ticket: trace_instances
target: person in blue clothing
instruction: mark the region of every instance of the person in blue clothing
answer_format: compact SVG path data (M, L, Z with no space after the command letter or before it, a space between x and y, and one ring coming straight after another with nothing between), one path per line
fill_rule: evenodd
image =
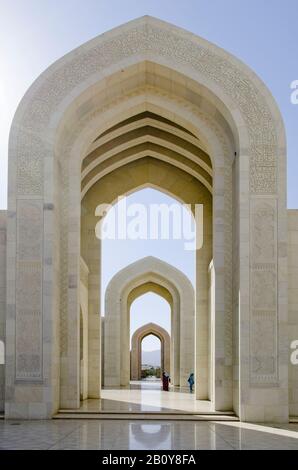
M188 379L188 381L190 389L190 393L194 392L193 391L194 379L194 373L191 373Z

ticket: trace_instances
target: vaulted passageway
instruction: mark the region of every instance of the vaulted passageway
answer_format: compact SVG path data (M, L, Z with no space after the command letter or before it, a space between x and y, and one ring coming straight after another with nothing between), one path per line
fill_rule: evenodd
M178 356L179 384L185 382L190 360L195 364L197 400L210 399L215 410L233 410L245 421L286 421L289 415L287 337L287 225L285 191L286 147L282 119L270 92L248 67L223 50L192 34L150 17L143 17L98 37L59 60L40 76L23 98L13 121L10 140L7 245L7 313L6 320L5 411L8 418L50 418L60 407L71 409L80 408L80 306L85 308L85 359L88 352L84 386L88 397L99 399L101 388L101 244L94 231L101 213L96 212L99 204L114 204L119 196L129 194L143 187L154 187L182 202L203 205L203 230L196 251L196 277L193 309L185 308L184 315L193 315L194 323L180 322L180 331L186 328L184 347ZM119 386L129 380L127 320L123 315L122 323L104 321L104 333L116 337L114 343L104 340L105 360L110 361L110 384ZM127 311L127 297L123 303L117 290L108 294L112 315L119 320L123 305ZM126 297L131 286L138 287L138 279L129 271L130 284L120 283ZM168 280L150 268L148 281L156 283L156 276ZM176 298L183 298L186 292L182 288ZM167 289L179 291L178 284Z

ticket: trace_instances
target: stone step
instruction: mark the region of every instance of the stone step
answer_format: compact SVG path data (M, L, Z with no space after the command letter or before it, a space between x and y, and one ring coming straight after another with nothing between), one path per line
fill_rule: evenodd
M222 416L236 416L233 411L200 411L195 412L179 410L167 410L157 411L145 410L147 411L141 410L131 410L133 411L117 410L113 411L109 410L93 410L71 409L60 409L58 413L69 414L82 414L86 415L99 414L107 414L111 415L116 414L118 415L123 414L137 415L141 414L144 415L148 414L153 415L164 415L162 414L171 415L185 415L190 416L195 415L195 416L199 415L203 415Z
M55 419L79 419L110 420L164 420L187 421L239 421L239 418L236 416L227 415L209 414L184 414L172 413L168 414L164 413L83 413L79 412L73 413L68 413L60 412L52 417Z

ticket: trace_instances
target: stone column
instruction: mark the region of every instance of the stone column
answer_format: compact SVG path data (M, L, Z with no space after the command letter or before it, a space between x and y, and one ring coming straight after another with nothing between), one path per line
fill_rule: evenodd
M195 371L196 393L196 398L200 400L204 400L208 399L208 382L209 378L208 363L208 325L209 321L208 316L208 272L209 266L212 256L212 214L210 205L207 200L203 208L204 211L203 244L202 248L196 251L196 308L195 331L196 332L195 345L196 370Z
M8 197L7 241L6 342L5 393L5 418L40 419L50 418L57 411L59 404L59 312L57 278L59 253L57 220L58 216L58 199L57 188L53 186L53 163L51 150L48 140L43 137L40 132L26 123L21 126L14 121L10 134Z
M180 298L174 298L172 306L171 333L171 346L172 368L173 372L172 381L172 385L176 386L180 386L180 356L181 352L180 347L180 316L181 312L180 307Z
M88 255L87 262L89 270L88 299L88 362L89 366L88 371L88 398L100 398L101 382L101 329L100 296L100 285L101 281L100 276L100 252L101 246L100 242L95 235L95 227L97 220L95 217L88 229Z
M244 148L240 157L240 179L239 202L241 208L240 219L240 287L239 291L240 371L240 417L242 421L265 422L288 422L288 370L289 350L287 326L287 224L285 184L285 168L286 158L282 156L283 150L275 148L275 137L273 132L266 146L262 144L257 145L258 153L254 153L248 158ZM278 156L276 161L275 150Z
M7 211L0 211L0 412L4 411L5 380L5 366L4 362L5 356L5 329L6 307L6 235L7 215ZM3 363L2 360L2 353L3 355Z
M85 400L88 396L88 330L88 283L89 270L83 259L81 257L80 264L80 396L81 400Z

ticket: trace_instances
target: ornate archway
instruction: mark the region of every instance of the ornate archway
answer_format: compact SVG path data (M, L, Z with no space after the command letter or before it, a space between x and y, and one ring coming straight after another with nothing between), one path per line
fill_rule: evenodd
M170 337L167 331L163 328L156 324L152 323L148 323L135 331L132 337L131 342L131 352L130 356L131 366L131 380L141 380L142 352L142 342L145 337L151 334L155 336L160 340L161 346L161 374L165 371L170 372L170 351L171 347L170 342Z
M147 291L154 291L169 301L171 309L171 354L172 360L171 369L172 383L177 386L187 385L187 380L190 371L194 370L195 358L194 311L195 305L193 288L190 282L182 272L168 264L154 257L146 257L128 266L116 274L112 279L106 289L105 307L104 352L104 386L109 387L128 386L130 378L130 305L138 297Z
M182 201L199 202L201 196L207 212L204 222L204 246L197 254L196 301L196 376L207 384L208 362L211 355L215 408L224 410L233 407L242 420L255 421L288 420L288 359L286 354L287 316L286 287L287 283L286 163L285 137L281 116L269 91L248 67L223 50L192 34L150 17L144 17L98 37L59 60L40 76L24 97L13 120L9 149L9 164L6 347L7 352L5 409L7 418L49 418L59 407L74 408L79 407L79 276L81 251L89 269L88 334L88 395L97 398L100 392L100 245L93 232L97 219L90 202L96 191L108 204L119 195L151 183L174 195ZM214 269L213 351L208 340L208 268L212 258ZM149 112L159 117L145 116L150 120L145 133L137 130L145 120L133 118ZM197 398L207 398L208 390L197 383ZM119 151L107 142L112 134ZM22 398L26 393L32 400L24 404ZM158 173L153 175L149 167L158 167ZM259 285L266 285L266 295L260 291ZM166 173L175 179L169 185ZM159 130L152 132L152 120ZM112 178L115 189L107 182ZM195 193L189 190L196 185Z

